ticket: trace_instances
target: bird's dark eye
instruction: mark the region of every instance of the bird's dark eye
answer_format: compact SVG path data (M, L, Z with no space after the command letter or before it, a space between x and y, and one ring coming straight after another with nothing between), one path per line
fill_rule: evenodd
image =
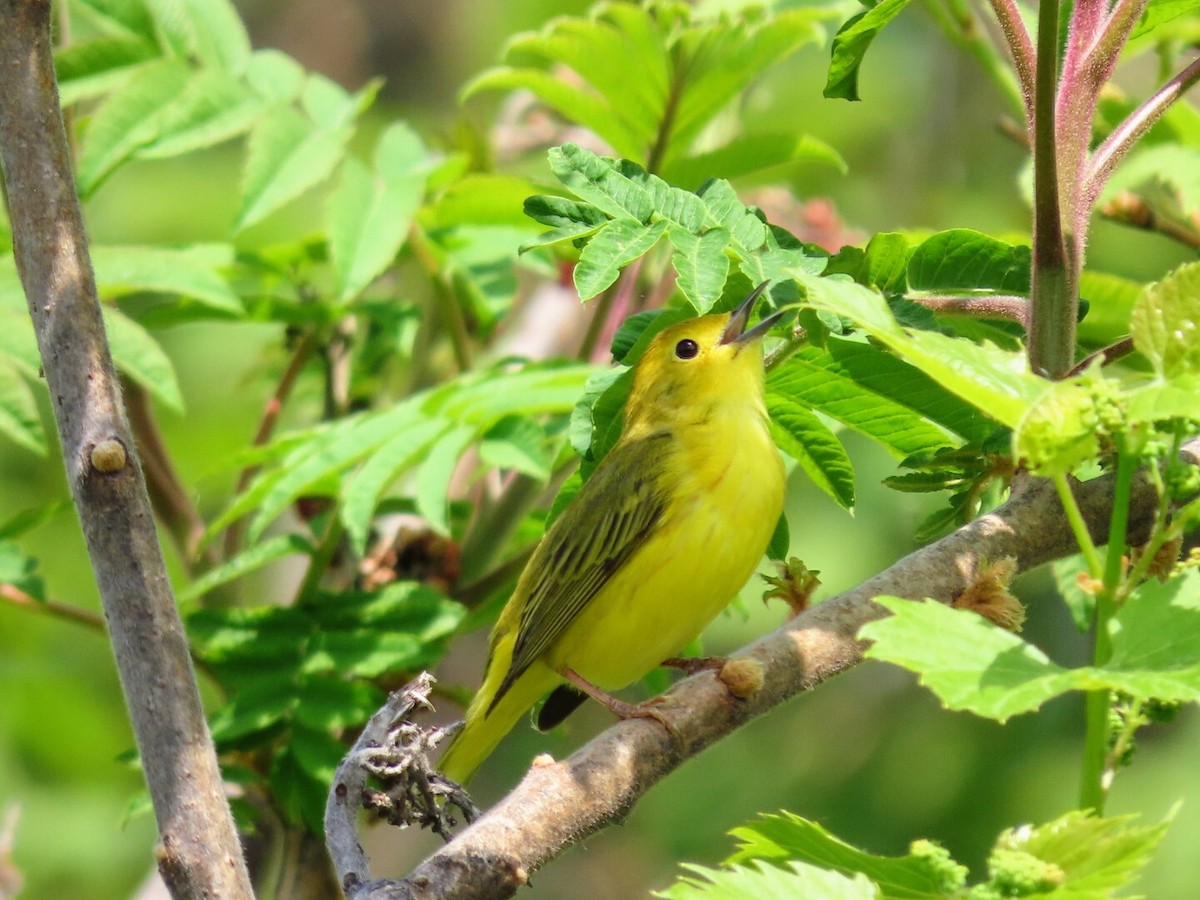
M678 358L686 360L694 358L698 353L699 349L698 345L694 340L688 339L683 339L676 344L675 353Z

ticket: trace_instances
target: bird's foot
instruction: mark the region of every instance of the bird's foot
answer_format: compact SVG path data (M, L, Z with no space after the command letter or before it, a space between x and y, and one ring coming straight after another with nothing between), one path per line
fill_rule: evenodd
M719 656L706 656L704 657L672 657L662 661L661 666L682 670L688 676L693 675L701 671L709 670L720 671L728 661L728 658Z
M671 701L663 697L654 697L640 703L630 703L614 697L585 679L571 669L564 669L559 673L575 687L602 705L620 719L643 718L653 719L661 724L675 741L679 742L680 736L675 728L668 720L659 707L668 706Z

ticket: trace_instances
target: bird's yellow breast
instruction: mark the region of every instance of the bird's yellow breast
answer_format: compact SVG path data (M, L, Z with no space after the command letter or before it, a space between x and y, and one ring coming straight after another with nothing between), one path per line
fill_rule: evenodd
M546 653L545 662L553 669L569 668L599 687L615 689L628 685L692 642L745 584L760 560L781 513L784 493L784 471L778 452L768 434L762 404L747 403L735 410L718 412L677 439L664 478L670 481L670 500L660 525Z

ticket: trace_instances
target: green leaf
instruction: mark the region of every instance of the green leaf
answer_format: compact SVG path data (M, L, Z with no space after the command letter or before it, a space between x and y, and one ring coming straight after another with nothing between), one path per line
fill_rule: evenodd
M1151 826L1131 826L1136 816L1097 818L1085 812L1073 811L1050 823L1030 830L1028 826L1003 832L988 862L991 885L998 896L1052 896L1072 900L1115 897L1130 885L1145 866L1164 835L1169 821ZM1053 874L1049 884L1039 890L1025 880L1033 867L1030 862L1040 863Z
M969 431L978 431L978 416L971 411L964 417L957 416L965 406L948 395L919 371L868 345L830 339L825 348L803 347L767 376L768 394L778 394L825 414L878 441L897 457L931 452L952 442L946 431L930 423L926 417L930 410L946 412L946 418L967 420ZM877 386L888 393L875 393Z
M163 122L191 79L193 72L184 64L176 60L165 59L143 65L132 78L111 95L96 112L83 135L76 171L80 194L86 197L91 194L109 174L141 147L150 143L158 137Z
M306 83L306 73L302 66L290 56L280 51L268 49L256 51L251 56L245 76L246 83L261 97L278 104L285 103L298 99Z
M304 647L313 629L310 618L299 609L270 606L225 608L202 608L188 615L186 621L188 635L195 652L206 662L219 668L240 663L256 664L258 676L290 679L290 672L300 664ZM279 687L272 681L272 688Z
M1074 680L1070 671L1051 662L1042 651L971 612L955 610L934 601L919 602L883 597L875 599L893 615L860 628L860 637L874 642L866 652L867 657L892 662L917 673L922 684L932 690L949 710L965 710L1003 722L1014 715L1034 710L1047 700L1071 688Z
M1197 11L1200 7L1200 3L1195 0L1150 0L1145 9L1141 18L1130 36L1130 41L1150 33L1158 27L1179 17Z
M792 55L807 44L819 45L825 41L825 33L818 21L831 15L827 11L812 9L779 10L760 18L751 14L696 21L694 27L684 30L671 50L672 61L686 67L674 71L672 89L677 94L670 134L671 140L663 156L667 161L680 155L717 115L721 113L767 69Z
M1141 283L1115 275L1085 269L1081 275L1079 291L1081 297L1089 302L1088 312L1078 325L1079 341L1086 346L1095 348L1111 345L1129 333L1132 310L1143 288Z
M672 265L678 275L677 285L698 313L707 313L721 296L728 276L729 262L726 249L730 241L730 235L725 229L717 227L709 230L698 236L679 228L672 228L668 233L675 250L671 258Z
M327 80L316 76L309 76L301 95L307 116L290 107L280 107L262 118L251 133L241 189L242 203L234 230L242 230L258 222L328 176L344 156L346 145L353 132L354 121L374 89L372 85L351 98Z
M378 594L341 595L315 607L317 627L302 667L304 673L324 672L373 679L395 672L409 672L433 664L442 653L444 641L453 635L466 614L464 607L414 582L395 582Z
M908 286L908 241L903 235L896 233L879 233L872 237L865 248L864 257L864 283L886 294L903 292Z
M647 152L667 104L669 74L662 26L650 10L630 5L609 4L599 7L591 20L563 17L553 19L540 32L518 34L507 45L504 58L509 65L488 70L462 89L463 100L483 90L529 90L545 105L596 133L622 155L639 159ZM563 79L550 69L558 64L574 71L576 79ZM612 65L619 58L623 65Z
M285 685L273 680L265 680L241 688L212 718L211 727L214 740L220 745L226 745L259 735L280 725L289 714L297 701L295 694L287 690Z
M741 202L728 180L716 179L706 183L696 192L702 201L705 213L715 225L722 227L730 233L732 245L744 265L751 262L753 252L763 247L767 240L768 234L767 228L757 216ZM755 284L774 279L760 278L751 275L751 282ZM680 226L687 225L681 221Z
M855 496L852 464L842 444L814 413L795 402L776 394L769 394L767 398L770 432L777 445L797 462L814 483L845 509L853 508Z
M230 0L144 0L153 17L162 40L182 56L194 58L203 64L235 72L243 70L251 54L250 40L238 12Z
M199 244L177 249L154 246L93 246L91 250L98 288L104 298L113 298L136 292L150 292L178 295L210 309L241 316L243 312L241 301L220 272L234 264L234 248L226 244Z
M272 796L293 826L304 825L314 835L322 835L325 803L337 766L346 751L345 744L325 732L305 727L295 727L288 741L272 762L269 776Z
M1032 374L1022 353L1002 350L990 344L978 344L933 332L908 332L899 325L881 296L859 285L841 280L841 276L817 278L794 266L790 272L808 292L808 301L815 308L848 318L945 388L966 400L996 421L1014 428L1032 404L1048 387L1048 382Z
M638 166L623 160L618 162L598 156L572 143L549 149L548 155L552 171L561 182L582 199L591 203L613 219L630 219L639 223L648 223L656 209L653 195L645 188L646 173Z
M341 181L329 199L329 245L339 288L338 300L345 302L357 296L390 265L404 243L414 214L423 196L430 159L421 139L404 123L395 123L384 132L376 149L374 167L370 170L352 156L343 163Z
M1192 568L1166 582L1148 581L1139 586L1120 608L1113 627L1112 656L1099 675L1110 680L1113 688L1140 697L1189 702L1200 700L1200 570Z
M1131 389L1124 395L1127 401L1126 414L1128 423L1150 423L1173 419L1183 419L1193 421L1200 419L1200 403L1196 402L1200 394L1200 376L1180 375L1167 382L1154 382Z
M400 432L382 444L349 480L343 489L340 513L355 551L360 554L365 550L376 507L383 492L399 475L416 464L429 447L450 425L443 420L435 419L399 428Z
M55 69L58 80L60 101L64 108L80 101L112 92L135 74L140 66L159 57L158 48L142 38L128 35L110 35L92 38L57 48L55 52Z
M388 585L378 592L339 593L312 604L312 611L320 631L372 628L384 632L410 634L426 645L446 639L454 635L465 614L464 607L422 583L411 581L399 581Z
M632 381L632 371L629 367L615 366L596 371L588 380L571 414L568 426L568 439L573 450L580 456L586 459L598 458L593 452L596 439L601 436L600 432L611 423L607 420L601 422L600 417L607 413L618 412L622 409ZM598 410L597 406L603 402L604 406Z
M4 357L0 357L0 433L17 444L40 456L46 456L46 437L33 393L21 373Z
M383 442L415 421L415 415L411 405L407 404L382 413L344 419L288 454L280 468L264 472L210 528L210 533L252 509L257 510L248 527L249 538L254 541L282 511L299 496L332 475L362 459Z
M916 291L963 291L988 290L997 292L1024 295L1030 291L1031 251L1027 246L1010 244L969 229L954 229L934 234L916 247L909 258L907 276L909 289Z
M1168 380L1180 375L1200 375L1200 263L1189 263L1178 268L1161 281L1148 287L1139 298L1133 309L1131 324L1135 346L1150 362L1159 378Z
M414 667L423 656L420 642L412 635L404 633L382 632L373 627L316 634L304 665L304 672L309 673L326 672L347 674L365 678L378 678L382 673Z
M525 207L538 201L574 203L563 198L530 196L533 186L528 180L514 176L491 173L474 172L462 176L443 188L431 185L439 190L436 196L422 212L421 224L430 230L475 225L492 225L530 229L529 217L537 218ZM431 180L436 173L432 157L426 164ZM607 219L597 211L587 207L600 223Z
M146 5L138 0L71 0L70 6L73 31L79 26L102 35L112 35L138 37L148 41L156 41L158 36L154 22Z
M597 229L609 221L608 217L594 205L552 195L536 195L525 198L523 208L526 215L540 223L559 229L563 236L558 240L566 240L568 231L574 235L587 233Z
M860 99L858 91L858 74L866 53L877 34L908 5L908 0L882 0L867 11L851 18L840 28L833 41L832 56L823 93L826 98L839 98L854 101Z
M25 554L18 545L6 540L0 540L0 584L10 584L41 603L45 601L44 581L37 572L38 560Z
M479 447L480 457L488 466L499 469L511 469L543 481L550 478L552 460L548 451L545 432L529 419L517 416L509 416L498 421L483 434Z
M1048 476L1071 473L1081 464L1098 456L1100 451L1100 437L1104 430L1103 423L1113 419L1106 411L1115 405L1117 387L1112 383L1096 375L1055 382L1030 408L1014 432L1013 443L1015 452L1034 472Z
M844 842L815 823L785 811L778 814L764 814L750 824L735 829L730 833L739 840L739 850L725 862L732 866L758 860L780 865L798 861L848 875L860 874L871 880L880 890L880 897L912 900L950 897L965 884L967 869L952 861L945 851L927 842L916 842L908 855L901 857L875 856Z
M786 513L781 514L767 548L766 554L769 559L779 561L785 560L790 549L790 533Z
M857 875L851 877L819 868L796 863L781 867L757 865L739 866L719 870L686 863L681 866L688 873L666 891L655 892L653 896L675 900L781 900L800 897L819 897L825 900L874 900L883 896L865 876Z
M240 78L221 70L201 70L194 74L175 103L163 113L155 138L137 150L137 158L156 159L167 158L210 147L248 132L269 106L269 102L250 87Z
M416 498L418 511L426 518L431 529L443 535L449 535L449 524L447 512L447 501L450 485L460 458L476 436L476 428L471 425L460 425L443 434L431 447L425 460L420 467L417 475Z
M478 371L459 382L447 385L432 394L422 406L424 412L486 428L506 416L515 415L531 416L549 413L567 413L573 409L589 377L596 371L596 367L588 365L568 365L553 362L544 364L531 364L511 373L500 369Z
M254 545L220 565L210 570L178 593L178 599L185 602L199 598L218 586L238 579L284 557L297 554L312 555L314 549L309 541L297 534L287 534L273 537Z
M1186 702L1200 700L1200 571L1193 569L1164 583L1146 582L1119 609L1112 628L1113 654L1106 666L1066 669L1049 661L1040 650L973 614L960 612L931 601L920 603L892 598L876 598L894 615L863 627L859 636L875 642L866 655L892 662L914 671L949 709L963 709L1003 722L1012 716L1037 709L1045 701L1069 690L1110 689L1136 697Z
M183 412L184 403L171 361L158 343L144 328L115 309L103 307L103 318L114 362L118 369L142 387L151 395L173 410Z
M364 682L347 680L340 674L331 677L311 673L302 679L300 701L295 707L294 716L296 722L316 731L337 731L362 725L384 702L386 698L383 692L375 686Z
M549 107L601 136L622 156L640 157L646 152L647 143L639 137L640 128L634 128L614 111L613 107L584 88L575 86L552 74L540 70L497 67L486 71L465 86L460 94L463 101L484 90L528 90Z
M830 167L843 174L847 171L847 164L834 148L811 135L782 132L750 134L738 137L716 149L668 161L660 172L665 181L689 189L695 189L711 178L737 179L767 169L800 164L818 164Z
M10 540L21 536L35 529L66 511L73 510L73 504L68 498L54 502L23 510L0 523L0 540Z

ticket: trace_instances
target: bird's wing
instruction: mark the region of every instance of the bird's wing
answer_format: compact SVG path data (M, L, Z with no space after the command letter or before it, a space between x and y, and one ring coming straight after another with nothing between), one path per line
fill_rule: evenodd
M620 444L610 452L544 538L528 565L533 577L521 615L509 669L497 692L496 699L561 635L642 544L661 519L669 500L660 477L669 460L672 438L668 433L655 433L639 441Z

